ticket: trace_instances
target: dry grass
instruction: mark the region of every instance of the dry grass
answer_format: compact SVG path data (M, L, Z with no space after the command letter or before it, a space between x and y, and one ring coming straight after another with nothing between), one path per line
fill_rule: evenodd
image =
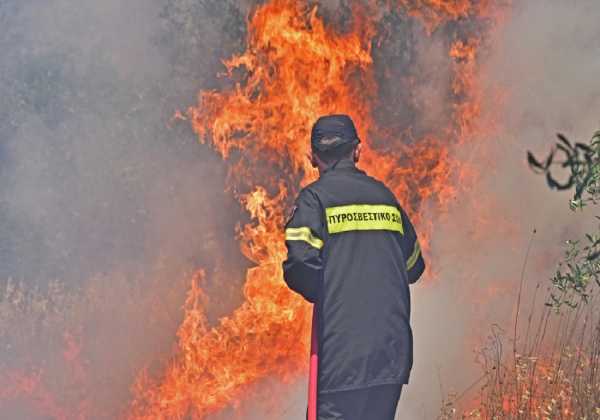
M91 278L86 287L79 288L67 287L60 281L50 282L46 290L32 289L23 284L8 280L0 284L0 412L13 418L37 418L72 419L78 418L115 419L126 408L130 398L130 387L141 370L158 368L170 352L181 317L181 306L187 285L183 280L173 280L159 275L153 278L118 275Z
M486 346L480 351L480 362L484 372L476 386L456 396L449 396L441 411L439 420L462 419L506 419L513 420L546 419L585 420L600 419L600 298L593 294L586 305L580 300L576 308L561 308L560 312L536 300L540 286L539 282L536 287L526 320L510 333L497 326L493 327Z

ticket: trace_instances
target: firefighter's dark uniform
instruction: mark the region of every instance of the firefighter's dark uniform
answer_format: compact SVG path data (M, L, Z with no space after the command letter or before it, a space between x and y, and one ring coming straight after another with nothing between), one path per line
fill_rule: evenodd
M425 267L413 225L389 189L357 168L351 160L342 160L323 173L320 179L301 190L285 230L288 259L283 263L285 280L289 287L317 305L319 350L318 388L319 396L319 419L351 419L372 420L392 418L387 414L365 413L350 417L335 406L335 399L347 393L349 401L360 403L360 396L345 391L365 390L374 387L384 393L396 394L393 409L402 384L407 384L413 361L413 344L410 323L410 301L409 284L416 282ZM378 404L383 411L391 409ZM397 385L394 387L377 387L383 385ZM374 407L363 407L365 411Z

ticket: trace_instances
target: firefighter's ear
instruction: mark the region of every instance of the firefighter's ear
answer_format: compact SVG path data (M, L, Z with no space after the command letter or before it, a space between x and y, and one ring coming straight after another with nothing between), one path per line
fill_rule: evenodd
M356 147L353 153L353 159L356 164L359 161L361 153L362 148L362 144L360 142Z
M311 151L310 153L307 153L307 157L309 160L313 168L318 168L318 165L315 154Z

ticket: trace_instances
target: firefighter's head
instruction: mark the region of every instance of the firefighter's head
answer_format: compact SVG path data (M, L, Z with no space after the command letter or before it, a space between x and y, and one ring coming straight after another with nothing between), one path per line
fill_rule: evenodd
M360 142L353 121L349 116L342 114L334 114L320 117L312 127L311 136L311 154L309 157L313 166L317 168L322 172L331 166L342 160L352 160L356 162L359 160L361 148Z

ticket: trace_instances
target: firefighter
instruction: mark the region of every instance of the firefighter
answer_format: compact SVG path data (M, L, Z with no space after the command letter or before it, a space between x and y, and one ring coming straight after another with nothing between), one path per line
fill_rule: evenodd
M410 296L409 285L417 281L426 268L413 225L391 191L382 183L372 178L355 166L361 154L361 144L350 116L337 114L320 117L311 130L311 164L319 170L319 179L300 191L285 228L285 239L288 253L283 265L285 283L314 305L317 316L318 368L317 420L393 420L403 384L407 384L413 361L413 339L410 324Z

